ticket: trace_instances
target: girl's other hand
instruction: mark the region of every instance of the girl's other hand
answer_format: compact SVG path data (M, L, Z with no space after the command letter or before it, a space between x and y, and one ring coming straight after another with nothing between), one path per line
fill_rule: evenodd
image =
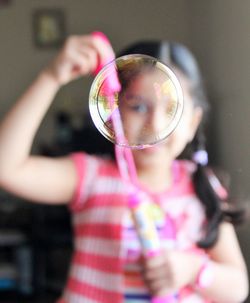
M149 290L152 295L157 297L162 296L170 295L174 293L183 287L194 283L202 263L202 258L193 253L176 250L164 250L160 255L153 257L147 258L143 258L143 272L142 272L145 283Z
M52 62L47 68L46 71L55 81L59 86L66 84L69 82L82 76L93 74L97 67L100 61L105 61L105 58L110 58L114 57L114 53L112 48L110 44L92 35L83 35L79 36L70 36L65 42L63 47L59 53Z

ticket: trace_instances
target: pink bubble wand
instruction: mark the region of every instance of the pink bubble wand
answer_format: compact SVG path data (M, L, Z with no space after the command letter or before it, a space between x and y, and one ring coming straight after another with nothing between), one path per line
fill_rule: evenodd
M145 193L139 190L137 173L131 149L124 146L127 142L123 129L120 114L118 108L116 108L114 95L122 90L115 67L113 65L113 70L109 73L102 89L108 100L110 108L114 109L110 116L114 128L117 145L115 145L115 153L118 166L121 176L128 186L129 194L129 200L128 204L131 210L135 223L142 248L143 253L146 258L152 257L160 254L161 248L160 240L157 231L156 227L146 206L141 200L145 197ZM172 303L176 302L176 295L169 295L162 297L153 297L151 300L152 303ZM116 59L112 56L101 60L100 57L98 65L94 73L95 75L107 64ZM93 32L92 36L102 40L105 43L110 44L108 38L101 32Z

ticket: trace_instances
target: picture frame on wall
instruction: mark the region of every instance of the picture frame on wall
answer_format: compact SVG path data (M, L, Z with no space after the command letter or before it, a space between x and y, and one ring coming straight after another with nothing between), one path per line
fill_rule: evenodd
M64 10L56 8L57 9L48 8L50 9L38 9L34 11L33 16L33 38L35 46L39 48L56 48L60 47L63 43L65 39L66 34L65 15Z
M9 5L11 1L12 0L0 0L0 8L3 7L5 7Z

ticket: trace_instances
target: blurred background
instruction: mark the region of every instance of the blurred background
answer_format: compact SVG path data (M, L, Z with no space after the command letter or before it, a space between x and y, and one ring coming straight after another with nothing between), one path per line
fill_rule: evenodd
M250 112L249 87L250 71L249 67L250 41L249 37L250 21L250 1L220 0L207 1L193 0L123 0L42 0L0 0L0 120L38 73L54 56L67 35L88 33L97 30L103 31L110 39L116 52L132 42L145 39L165 39L184 43L193 51L200 63L212 108L208 132L209 136L208 145L211 165L220 167L230 175L231 194L242 206L247 206L250 196ZM0 302L52 302L61 292L66 276L72 248L70 218L66 207L33 205L0 190ZM34 152L54 156L81 149L91 152L108 152L113 147L97 133L89 118L88 105L88 95L93 78L76 80L60 90L39 131L33 147ZM250 269L250 246L249 242L250 222L236 229L243 252ZM95 145L92 136L96 136Z

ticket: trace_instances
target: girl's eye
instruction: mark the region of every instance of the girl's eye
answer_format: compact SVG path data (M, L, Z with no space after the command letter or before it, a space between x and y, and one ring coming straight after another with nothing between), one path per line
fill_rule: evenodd
M148 112L148 106L145 104L135 104L133 105L129 105L129 108L133 111L138 113L143 114Z
M149 106L146 100L140 96L136 95L127 95L124 101L125 101L124 103L128 109L136 113L144 114L148 112L149 110Z

